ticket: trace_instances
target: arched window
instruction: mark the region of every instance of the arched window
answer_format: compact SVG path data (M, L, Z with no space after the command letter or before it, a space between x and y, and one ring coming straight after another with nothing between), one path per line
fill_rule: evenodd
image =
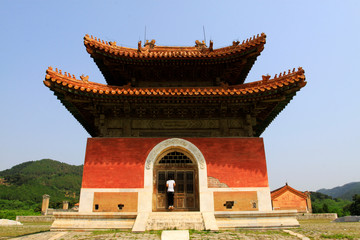
M191 159L189 157L182 153L177 151L172 151L167 154L160 159L159 164L191 164L193 163Z

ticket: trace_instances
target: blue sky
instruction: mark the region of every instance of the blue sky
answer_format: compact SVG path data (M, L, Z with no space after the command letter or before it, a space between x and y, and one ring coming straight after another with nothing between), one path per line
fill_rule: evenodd
M104 78L86 51L83 42L84 34L90 34L107 41L116 41L118 45L136 48L138 40L143 40L145 25L147 39L155 39L157 45L193 46L196 39L203 40L203 25L207 41L213 40L215 48L227 46L234 40L242 40L263 32L268 36L264 50L248 75L247 82L259 80L266 74L274 75L300 66L304 68L308 83L263 133L267 160L270 188L275 189L287 183L300 190L317 190L321 188L330 188L354 181L360 181L359 133L360 111L360 80L358 76L360 47L360 1L334 1L330 0L308 1L290 1L286 0L264 1L113 1L31 1L1 0L0 5L0 73L1 89L0 100L1 126L0 151L0 171L23 162L48 158L71 164L78 165L83 163L88 134L82 127L42 83L48 66L57 67L78 77L82 74L89 75L91 81L105 83Z

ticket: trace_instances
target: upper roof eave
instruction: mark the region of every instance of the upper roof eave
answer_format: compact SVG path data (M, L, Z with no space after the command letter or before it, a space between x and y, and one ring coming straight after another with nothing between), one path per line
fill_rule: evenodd
M137 49L119 46L116 45L116 42L109 42L87 35L84 38L84 44L89 54L93 54L95 50L101 52L106 53L107 56L119 57L133 59L141 59L145 58L149 60L154 59L195 59L193 58L208 59L221 58L230 57L243 54L252 49L256 49L259 55L263 49L266 42L266 35L263 33L245 40L241 43L237 41L233 41L233 45L221 48L215 49L212 48L212 43L208 48L204 43L193 47L166 46L146 45L145 47L141 47L141 41Z

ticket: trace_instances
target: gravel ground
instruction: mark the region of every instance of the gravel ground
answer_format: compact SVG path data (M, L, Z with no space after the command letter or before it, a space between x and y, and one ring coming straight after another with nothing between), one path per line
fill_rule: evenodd
M11 239L16 240L68 240L72 239L83 240L103 240L118 239L131 240L135 239L142 240L161 240L161 231L157 231L142 233L132 233L129 231L97 231L95 232L46 232L28 235ZM247 239L251 240L270 239L276 239L280 240L285 239L299 239L291 235L280 230L269 230L263 231L259 230L255 231L248 230L232 231L221 231L217 232L199 231L190 230L190 239L203 240L213 240L217 239L224 240Z
M154 231L143 233L132 233L129 231L109 231L79 232L48 232L37 233L15 238L10 238L12 237L26 234L32 231L34 232L48 230L50 226L48 225L26 225L17 227L18 232L15 231L15 227L0 227L0 239L31 240L68 240L72 239L83 240L93 240L126 239L150 240L161 239L161 231ZM328 220L312 220L308 221L300 221L301 228L290 229L292 232L297 233L314 240L321 239L339 239L360 240L360 222L356 223L333 223ZM272 239L276 240L295 239L301 239L281 230L246 230L242 229L237 231L224 231L214 232L190 230L190 239L203 240L213 240L217 239L224 240L245 239L246 240L265 240Z
M300 221L300 228L292 230L295 232L299 233L308 237L311 239L343 239L356 240L360 240L360 222L332 222L329 220L310 220L306 221Z

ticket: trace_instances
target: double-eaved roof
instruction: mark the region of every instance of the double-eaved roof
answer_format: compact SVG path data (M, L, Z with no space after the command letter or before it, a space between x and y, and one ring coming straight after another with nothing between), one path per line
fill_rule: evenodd
M232 110L241 108L243 113L249 114L256 119L253 127L255 136L259 136L271 122L285 107L299 90L306 85L304 70L300 68L287 71L274 76L262 76L261 80L249 83L243 83L251 67L264 47L266 36L262 34L247 40L242 43L235 42L230 46L214 50L211 42L208 48L204 42L196 41L195 47L164 47L156 46L155 41L147 42L143 47L139 41L138 49L122 47L113 42L105 42L86 35L84 41L87 50L96 63L103 74L108 84L100 84L93 81L87 76L80 76L79 80L73 75L51 67L47 69L44 84L49 87L64 105L92 136L99 136L97 120L100 109L108 109L111 104L115 113L117 108L127 108L127 104L132 104L131 108L137 113L140 112L135 109L143 104L149 104L154 108L163 108L167 106L180 106L191 109L196 104L202 104L204 108L217 108L215 112L224 117L234 117ZM191 115L182 117L186 119L192 119ZM227 109L224 113L224 105ZM159 115L158 118L166 118ZM126 110L122 110L124 115ZM130 117L129 113L125 113Z

